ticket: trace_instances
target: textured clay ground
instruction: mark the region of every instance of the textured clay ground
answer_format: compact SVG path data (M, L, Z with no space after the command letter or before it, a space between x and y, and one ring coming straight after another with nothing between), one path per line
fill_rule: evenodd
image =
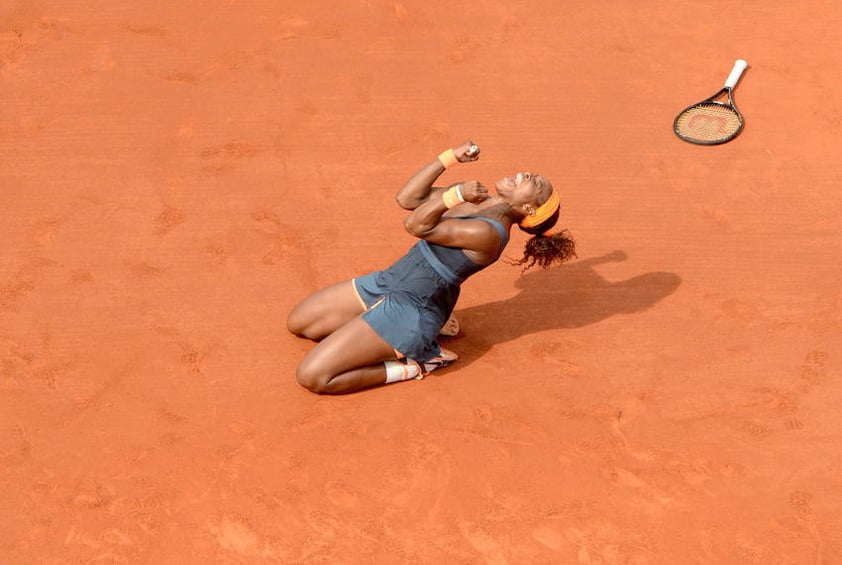
M0 456L0 559L1 563L348 563L481 564L842 563L842 267L839 48L842 9L837 2L589 2L402 2L381 0L113 2L10 0L0 6ZM480 162L448 171L442 183L475 178L488 182L526 169L552 178L565 203L562 222L579 241L579 259L563 267L525 273L501 262L467 282L458 308L464 334L448 342L462 359L429 378L338 398L317 397L295 384L294 366L311 345L285 332L284 317L295 302L323 285L383 267L411 245L393 195L410 174L445 148L470 137L484 149ZM748 124L736 141L717 147L690 146L672 135L672 119L681 108L719 89L737 57L751 64L734 94ZM516 232L508 254L516 256L526 237Z

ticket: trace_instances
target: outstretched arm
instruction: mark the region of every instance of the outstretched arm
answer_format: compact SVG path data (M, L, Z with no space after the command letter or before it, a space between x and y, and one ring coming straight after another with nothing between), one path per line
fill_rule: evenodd
M396 195L396 199L400 207L407 210L414 210L428 199L433 189L433 183L446 169L450 164L444 156L446 152L438 158L426 165L412 176ZM479 157L479 148L469 140L452 150L455 161L462 163L476 161Z

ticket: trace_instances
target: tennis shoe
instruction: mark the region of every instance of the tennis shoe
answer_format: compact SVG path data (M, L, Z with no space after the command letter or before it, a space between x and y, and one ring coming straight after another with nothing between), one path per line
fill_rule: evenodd
M421 364L425 375L431 372L449 365L458 359L458 355L451 351L441 347L440 355Z

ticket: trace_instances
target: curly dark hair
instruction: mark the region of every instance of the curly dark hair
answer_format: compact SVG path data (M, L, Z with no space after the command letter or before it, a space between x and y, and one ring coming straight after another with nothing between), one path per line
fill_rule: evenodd
M566 228L548 235L542 234L554 227L559 217L559 209L554 214L538 225L529 228L518 225L521 230L533 236L526 242L522 259L516 260L510 260L511 264L519 266L524 265L523 272L536 265L545 268L555 263L561 264L576 257L575 242Z

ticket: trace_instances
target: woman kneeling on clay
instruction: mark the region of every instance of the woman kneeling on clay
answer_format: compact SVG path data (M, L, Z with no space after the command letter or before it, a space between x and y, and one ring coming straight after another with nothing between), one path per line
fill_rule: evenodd
M527 171L496 181L496 195L490 195L486 187L474 179L443 188L432 185L449 166L478 160L480 149L469 140L455 148L448 150L414 174L397 194L397 203L409 212L404 222L407 232L420 239L404 256L388 268L324 288L303 300L290 312L287 323L290 333L319 342L297 366L297 380L310 391L321 394L339 394L404 380L417 379L458 359L456 354L439 346L439 333L454 334L459 326L451 317L462 283L470 276L497 261L508 242L512 224L532 235L517 265L546 267L575 257L575 245L566 230L553 231L560 213L559 197L548 179Z

